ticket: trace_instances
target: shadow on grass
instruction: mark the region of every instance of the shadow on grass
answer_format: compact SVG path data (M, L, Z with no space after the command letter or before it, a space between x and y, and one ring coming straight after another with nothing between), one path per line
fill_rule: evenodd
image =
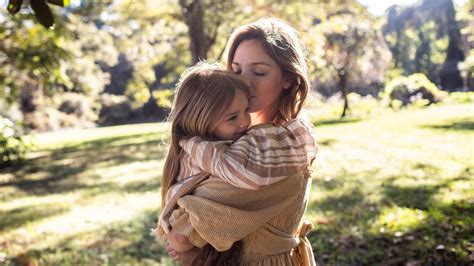
M14 175L14 179L6 182L0 182L0 189L3 187L13 186L29 194L40 195L66 192L78 189L90 188L92 186L85 184L81 184L77 177L85 171L89 171L106 167L120 166L142 161L163 159L165 157L167 149L166 140L158 138L159 133L106 138L92 141L85 143L81 143L50 151L50 154L37 158L25 161L22 165L6 168L0 170L0 175L9 173ZM100 176L92 173L87 177L95 180L99 180ZM153 139L154 135L158 136Z
M11 229L20 227L30 222L33 222L45 218L67 212L71 208L55 204L44 204L40 205L35 205L26 207L18 208L12 210L6 211L0 211L0 215L3 219L0 219L0 232L7 231Z
M464 120L460 120L452 121L446 124L438 125L425 125L421 127L423 128L436 129L443 130L447 130L466 131L470 131L474 130L474 121L473 121L469 119L462 119Z
M357 118L345 118L341 119L337 119L321 120L313 120L313 125L316 127L332 125L343 124L354 123L359 122L363 119Z
M24 262L34 263L41 265L104 265L163 265L163 261L167 259L167 254L163 243L156 242L154 237L150 236L150 229L155 227L157 219L157 213L150 211L142 214L132 221L128 222L115 223L107 225L98 231L78 234L68 237L55 244L42 249L32 249L9 260L14 264L25 265Z
M436 196L442 191L448 190L456 182L465 182L470 179L465 176L473 170L468 167L459 173L459 175L449 179L442 179L435 185L399 186L389 182L395 182L398 178L406 179L406 177L389 177L376 193L381 196L369 199L367 197L371 192L363 190L364 184L360 184L356 176L341 176L333 179L342 181L332 183L328 188L322 184L321 189L330 192L329 196L311 202L309 208L321 212L329 217L329 222L317 224L315 229L308 236L312 244L319 265L405 265L409 263L416 265L467 265L472 264L472 246L474 231L474 206L471 201L461 200L444 203L440 202ZM423 211L424 217L422 222L411 224L403 231L396 233L374 227L381 216L382 209L400 208L415 211ZM428 165L416 164L412 167L417 171L421 168L429 172L438 171L436 167ZM404 216L400 216L393 221L403 223Z

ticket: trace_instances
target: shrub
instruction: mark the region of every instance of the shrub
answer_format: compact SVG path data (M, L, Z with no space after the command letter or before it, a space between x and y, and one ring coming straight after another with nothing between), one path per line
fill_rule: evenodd
M440 102L446 93L438 89L436 85L429 80L424 74L416 73L407 77L401 76L393 79L387 86L383 96L384 100L393 108L402 107L409 105L424 106Z
M99 124L104 125L111 125L124 123L128 121L132 116L133 112L132 105L131 101L126 96L107 94L102 94L100 98L101 109L99 115Z
M18 124L14 124L11 120L0 115L0 168L8 165L15 161L24 159L26 152L33 148L33 144L30 140L23 136L24 132Z
M155 91L153 93L153 96L156 100L156 105L163 108L167 109L171 109L174 96L174 91L170 89L165 89L161 90Z
M93 109L91 100L83 94L73 93L67 93L60 96L59 101L60 101L59 105L58 110L69 115L74 114L78 119L82 119L92 121L96 121L97 117Z
M95 122L98 120L98 116L96 113L96 108L94 108L94 104L90 98L83 94L75 93L65 93L67 94L60 95L58 100L59 102L58 106L58 110L61 112L60 117L60 125L62 128L67 127L74 127L85 128L95 126Z

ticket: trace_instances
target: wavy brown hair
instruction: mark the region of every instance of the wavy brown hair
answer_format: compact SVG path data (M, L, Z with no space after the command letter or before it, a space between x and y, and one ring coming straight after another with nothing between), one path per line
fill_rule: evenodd
M235 53L240 43L247 40L256 40L260 42L269 57L276 62L281 69L284 77L291 79L292 83L290 88L283 90L278 103L278 111L273 122L280 123L297 117L301 109L310 89L309 79L307 73L307 67L301 43L297 36L296 30L280 19L274 18L264 18L240 27L233 32L226 47L227 55L227 61L226 65L228 70L232 72L232 64Z

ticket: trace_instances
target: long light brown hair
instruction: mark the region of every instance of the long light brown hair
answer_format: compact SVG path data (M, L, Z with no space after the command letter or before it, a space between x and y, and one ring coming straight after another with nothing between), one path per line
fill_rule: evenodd
M182 150L179 144L179 140L197 136L207 139L213 139L211 134L221 119L226 110L231 104L236 94L235 90L239 89L247 93L248 89L247 85L235 75L227 71L217 64L212 64L205 62L201 62L196 65L186 70L181 77L176 87L174 100L169 119L171 122L171 141L169 150L164 164L162 179L162 208L164 206L166 194L169 188L176 182L180 169L181 154Z
M290 26L281 20L276 18L264 18L240 27L233 32L226 47L227 55L227 61L226 65L228 70L232 72L232 64L236 50L241 42L248 40L256 40L260 42L264 48L267 55L278 64L282 71L283 76L291 80L292 84L290 88L283 90L278 103L278 111L272 122L279 123L296 118L301 109L310 89L309 79L307 73L307 67L301 43L297 36L295 29Z

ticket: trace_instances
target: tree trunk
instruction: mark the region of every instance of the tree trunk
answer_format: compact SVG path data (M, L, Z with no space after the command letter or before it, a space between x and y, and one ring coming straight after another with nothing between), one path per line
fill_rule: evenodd
M450 91L454 91L457 89L462 88L463 82L460 72L458 68L458 63L464 61L465 57L463 52L461 48L461 36L459 26L455 18L455 13L454 6L452 0L449 0L446 4L446 13L448 29L449 42L447 50L447 54L444 65L440 72L441 86L446 90Z
M341 118L344 118L349 110L349 106L347 94L348 94L347 89L347 73L345 68L343 68L338 71L340 89L341 89L342 96L344 100L344 104L343 111L341 115Z
M210 49L211 43L210 37L206 35L204 22L203 20L204 16L204 12L202 4L200 0L188 1L184 0L180 0L180 4L182 8L183 16L189 30L188 32L190 37L190 49L192 53L192 59L194 64L201 60L207 59L207 54Z

